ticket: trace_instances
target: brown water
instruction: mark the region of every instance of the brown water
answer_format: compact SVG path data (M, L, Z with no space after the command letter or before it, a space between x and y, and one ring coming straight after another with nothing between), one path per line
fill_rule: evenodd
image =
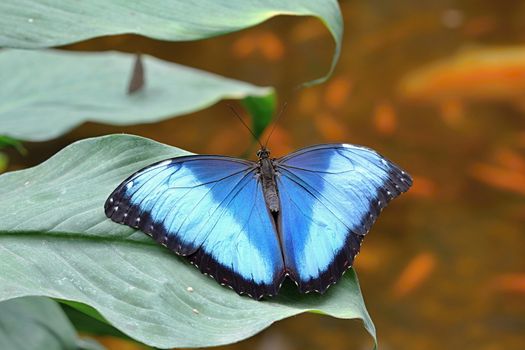
M415 1L393 2L356 0L341 3L345 19L345 33L342 55L333 78L327 84L291 93L296 85L324 74L329 65L333 44L325 28L314 19L280 17L246 31L204 41L188 43L167 43L134 36L122 36L93 40L71 46L77 50L98 50L115 49L141 52L261 85L274 85L289 106L271 141L271 146L276 156L309 144L339 141L369 145L407 169L415 178L414 189L389 205L365 241L356 268L368 309L376 325L381 349L525 349L525 110L517 83L525 81L525 56L522 65L508 67L496 60L495 67L473 62L461 66L467 77L458 78L459 71L447 68L447 61L459 51L469 50L483 57L480 47L489 48L497 58L501 46L525 47L525 3L518 1ZM45 143L28 145L29 157L14 157L11 169L37 164L76 139L116 132L134 133L198 153L215 153L237 155L250 144L250 138L224 104L220 104L192 115L154 124L121 128L92 124L83 125L60 139ZM278 323L251 339L222 349L369 349L372 343L359 322L333 319L317 315L302 315ZM441 85L427 81L417 100L406 98L399 90L400 83L410 72L435 60L446 62L437 77L448 77ZM478 93L479 87L494 86L494 77L503 91ZM436 91L456 91L453 97L437 98Z

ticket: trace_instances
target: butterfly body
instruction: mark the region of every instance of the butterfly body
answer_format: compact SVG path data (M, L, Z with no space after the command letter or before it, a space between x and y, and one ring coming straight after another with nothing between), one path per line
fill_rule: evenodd
M230 157L201 155L179 157L153 164L133 174L116 188L106 201L105 212L113 221L140 229L177 254L185 256L204 273L210 275L220 283L229 286L240 294L247 294L256 299L277 294L284 279L288 276L297 284L301 292L317 291L321 293L337 281L352 264L364 237L379 214L389 201L410 187L412 180L407 173L371 149L347 144L330 144L308 147L281 158L273 159L264 147L257 153L259 160L255 162Z
M258 172L261 182L266 204L269 210L273 213L277 213L279 210L279 201L277 189L276 178L275 180L276 172L275 165L273 160L269 158L269 151L263 147L258 153L259 159L258 166L259 164Z

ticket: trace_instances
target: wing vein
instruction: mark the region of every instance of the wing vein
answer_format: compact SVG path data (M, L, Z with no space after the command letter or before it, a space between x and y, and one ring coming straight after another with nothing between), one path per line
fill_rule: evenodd
M302 188L313 197L316 201L320 203L337 219L346 227L351 231L353 230L346 224L344 220L337 215L325 204L323 200L319 199L315 194L314 191L318 193L324 199L328 202L333 205L323 194L317 191L305 181L300 177L296 174L290 171L285 169L291 176L285 175L288 179L296 184ZM301 181L297 181L296 178L300 180Z

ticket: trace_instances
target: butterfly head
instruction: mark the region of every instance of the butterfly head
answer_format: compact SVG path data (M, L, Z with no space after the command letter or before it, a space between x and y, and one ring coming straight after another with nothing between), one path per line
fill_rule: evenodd
M263 147L262 148L258 150L256 154L259 159L262 159L269 158L270 152L269 148Z

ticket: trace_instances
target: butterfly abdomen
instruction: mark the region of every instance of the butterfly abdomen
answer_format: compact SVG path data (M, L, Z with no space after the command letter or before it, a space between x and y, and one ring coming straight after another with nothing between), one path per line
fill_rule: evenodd
M270 211L274 213L279 212L280 209L279 200L275 178L275 172L273 164L271 159L267 158L261 158L260 161L260 166L259 170L260 178L262 185L265 201L267 206Z

